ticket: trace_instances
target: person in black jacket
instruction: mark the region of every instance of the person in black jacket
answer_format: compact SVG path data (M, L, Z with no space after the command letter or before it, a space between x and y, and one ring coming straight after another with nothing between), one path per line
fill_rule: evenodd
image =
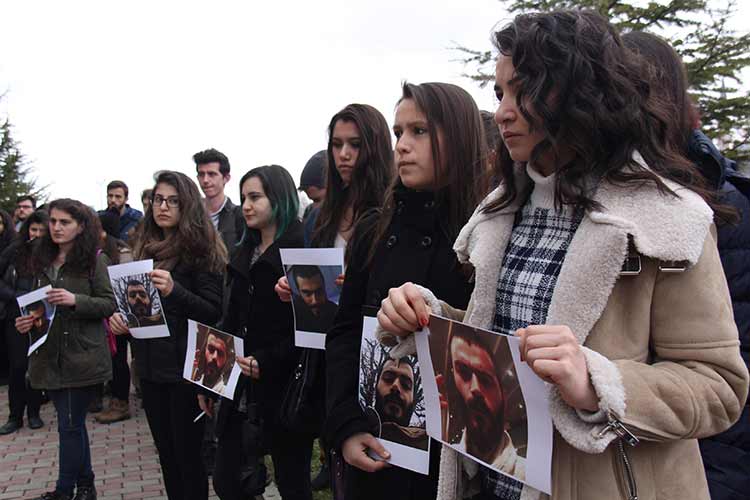
M170 336L152 339L133 339L136 366L140 377L144 408L152 435L158 451L167 495L170 500L204 499L208 497L207 477L201 455L204 420L193 421L201 411L197 403L195 386L183 380L182 374L187 345L187 318L210 325L219 321L221 314L223 271L227 258L226 249L205 210L196 186L186 175L177 172L163 171L157 176L152 199L152 204L134 238L133 255L135 260L153 259L155 269L149 276L159 292ZM112 330L117 334L129 334L124 317L118 313L110 318Z
M326 438L334 451L341 454L348 465L344 473L344 484L334 485L345 498L370 499L412 499L435 498L440 446L433 440L430 461L430 474L426 476L396 467L386 468L386 463L369 458L366 449L387 459L388 454L376 439L358 401L359 354L364 311L376 312L389 290L409 281L440 289L451 305L465 308L472 290L469 273L460 266L452 249L453 241L485 192L486 151L479 111L471 96L457 86L441 83L407 84L397 107L394 126L398 177L388 193L383 209L364 218L356 227L337 316L326 342L327 372L327 407ZM337 454L333 466L341 463Z
M644 59L651 77L653 95L659 100L661 105L670 107L671 125L668 135L672 147L694 163L706 183L706 187L714 192L718 201L737 212L723 221L721 214L717 218L718 248L730 292L735 321L739 332L741 355L750 368L750 199L750 180L737 173L734 162L722 156L714 144L699 129L699 115L687 91L688 85L684 64L669 43L657 36L646 32L630 32L622 36L624 44ZM746 402L740 419L725 432L699 440L700 448L712 500L737 500L745 498L750 490L750 403Z
M41 428L44 424L40 417L41 391L31 388L26 381L28 362L29 336L18 333L15 327L15 320L20 314L16 298L33 290L34 283L33 274L31 270L32 240L47 233L48 215L41 209L31 214L24 222L15 240L0 255L0 310L5 311L0 314L5 330L5 337L9 362L9 372L8 395L10 410L7 422L0 429L0 435L10 434L22 427L24 409L27 413L28 424L31 429Z
M237 358L242 371L232 402L223 400L217 416L216 431L219 440L214 473L214 489L222 500L242 499L262 492L247 490L250 485L243 483L243 474L257 464L245 464L249 457L258 457L269 451L273 460L276 483L283 500L311 500L310 465L312 435L302 434L286 429L279 421L279 409L282 397L300 352L294 345L294 325L291 305L280 300L273 288L283 272L279 248L303 248L302 224L297 220L298 200L294 183L288 172L277 164L255 168L244 175L240 182L243 213L247 226L240 245L229 266L230 296L228 313L223 322L225 329L230 333L244 337L245 356ZM263 420L263 449L243 449L241 437L248 407L256 403ZM205 395L199 395L201 407L212 414L212 403Z

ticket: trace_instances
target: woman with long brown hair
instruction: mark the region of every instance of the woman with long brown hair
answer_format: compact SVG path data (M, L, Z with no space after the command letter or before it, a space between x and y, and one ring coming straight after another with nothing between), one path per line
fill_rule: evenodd
M193 421L200 412L194 386L182 380L182 372L187 346L187 318L209 325L215 324L221 316L223 274L227 259L226 249L206 213L197 188L191 179L179 172L164 171L157 174L151 205L134 239L133 250L134 260L153 259L155 268L150 277L161 298L163 311L170 333L169 337L150 339L133 339L137 370L140 376L144 408L159 455L168 498L172 500L206 499L208 495L208 482L201 454L204 420ZM121 314L114 314L111 319L112 330L117 334L127 334L129 330Z
M466 307L472 287L469 277L458 263L450 245L485 192L486 153L481 119L478 108L469 94L457 86L443 83L406 84L396 108L393 130L396 138L395 157L398 174L388 191L382 209L371 212L358 223L350 242L350 255L337 316L326 342L327 372L327 407L326 438L340 464L342 458L347 463L343 484L337 484L345 498L371 498L412 499L435 498L440 445L433 443L429 477L393 466L385 470L385 462L373 460L366 452L366 447L386 458L384 449L374 437L379 432L370 426L358 402L359 372L359 356L363 322L363 310L376 310L389 289L410 280L441 290L455 307Z
M46 300L55 310L46 341L29 356L29 377L33 389L45 389L54 404L58 421L59 447L59 476L54 490L39 497L45 500L70 500L75 492L75 500L94 500L96 495L89 443L85 422L87 408L96 391L96 387L111 378L111 364L103 322L115 309L115 300L107 273L108 258L98 252L98 238L94 212L78 201L69 199L58 199L49 204L49 232L34 246L31 262L31 271L36 289L49 285L53 287L46 295ZM17 317L14 324L19 333L28 334L39 318L29 314ZM51 312L43 306L44 313L48 319Z

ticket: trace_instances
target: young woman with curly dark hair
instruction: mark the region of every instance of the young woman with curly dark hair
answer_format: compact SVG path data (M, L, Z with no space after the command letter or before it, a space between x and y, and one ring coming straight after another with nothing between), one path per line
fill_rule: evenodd
M556 499L647 498L661 499L710 498L696 438L721 432L737 419L748 391L748 373L739 352L729 293L717 250L711 198L693 164L667 146L669 112L649 98L650 84L636 58L625 48L616 30L600 14L570 10L522 15L494 34L498 52L495 87L499 103L496 116L503 140L498 153L500 187L487 197L462 231L454 246L460 261L474 265L476 281L471 303L465 314L440 303L430 291L407 284L391 292L379 311L380 327L396 335L407 335L428 323L430 310L480 327L520 337L521 360L550 385L549 400L554 429L550 494ZM540 491L460 456L453 449L443 446L439 499L466 498L478 492L482 499L539 498ZM466 427L466 451L489 445L481 440L483 419L469 418ZM509 443L497 441L497 454Z
M98 236L94 211L77 200L59 199L49 204L49 232L41 238L33 252L30 264L35 289L52 284L52 288L47 294L47 302L57 308L48 332L48 339L30 355L28 372L32 388L46 390L55 407L58 421L59 445L59 474L55 490L39 497L45 500L67 500L72 498L75 489L75 500L91 500L97 498L85 419L88 406L96 392L96 387L111 379L111 364L103 321L116 309L115 301L107 273L108 258L97 251ZM35 321L33 314L17 317L14 324L19 333L27 335Z
M205 419L193 420L200 412L194 386L183 381L182 372L187 346L187 318L209 325L217 324L221 315L223 273L227 258L227 251L205 210L197 187L191 179L179 172L165 171L158 174L152 196L152 202L134 238L133 260L153 259L155 268L150 277L160 296L170 336L152 339L132 339L137 369L140 376L144 407L153 438L158 451L168 498L172 500L206 499L208 495L207 475L202 461L201 446ZM109 319L115 334L128 334L129 330L122 316L118 312Z

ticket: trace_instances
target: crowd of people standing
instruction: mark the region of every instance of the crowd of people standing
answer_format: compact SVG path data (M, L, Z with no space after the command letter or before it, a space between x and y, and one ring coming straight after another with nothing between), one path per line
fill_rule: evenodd
M271 455L280 495L286 500L311 500L312 441L319 437L336 499L496 499L543 498L543 493L432 442L428 475L388 465L389 452L377 438L358 400L360 342L364 315L377 315L382 342L404 344L436 314L520 338L522 360L550 386L550 407L555 428L552 464L552 498L742 499L750 489L750 416L747 405L750 320L750 220L750 184L700 131L700 118L687 92L684 65L666 41L647 33L620 34L599 14L573 10L521 15L495 32L497 111L481 112L468 92L450 83L402 84L391 131L380 111L366 104L349 104L329 119L327 148L312 156L297 185L284 167L269 164L248 170L240 179L239 206L224 192L231 175L229 158L213 148L193 155L197 182L177 171L157 171L152 187L142 193L143 213L129 206L129 186L115 180L107 186L108 208L97 213L74 199L59 199L37 209L33 196L18 197L14 217L0 211L0 307L10 364L9 418L0 435L22 428L25 411L30 429L44 426L38 412L45 392L57 412L60 460L58 484L42 500L88 500L97 498L85 417L107 381L113 398L96 420L105 425L129 418L131 378L136 380L170 500L208 498L208 473L221 500L251 499L265 487L264 455ZM284 275L279 249L343 247L346 262L339 307L322 351L295 347L291 287ZM182 379L190 319L244 338L244 353L236 353L242 373L232 400L219 398ZM106 266L152 258L150 278L159 293L170 336L152 339L133 339L125 318L117 312ZM302 355L315 360L314 388L307 396L315 414L304 427L290 427L279 417L283 393ZM15 297L49 284L48 302L57 308L47 342L27 357L32 317L21 315ZM623 453L622 428L637 444ZM298 190L304 190L313 203L301 208ZM206 470L206 443L216 461ZM482 400L482 389L474 388L471 397Z

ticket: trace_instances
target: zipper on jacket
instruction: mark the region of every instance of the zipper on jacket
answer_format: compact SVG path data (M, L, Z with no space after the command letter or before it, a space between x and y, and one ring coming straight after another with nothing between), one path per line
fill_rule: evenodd
M618 439L617 443L618 449L618 454L622 465L628 491L628 500L638 500L637 487L634 474L631 463L627 454L624 444L624 439Z
M71 429L73 427L72 420L72 393L71 388L67 389L68 401L68 422Z
M599 432L598 437L601 438L607 433L611 431L615 433L618 437L632 447L634 447L641 441L625 427L620 420L615 417L611 412L609 415L609 420L606 426Z

